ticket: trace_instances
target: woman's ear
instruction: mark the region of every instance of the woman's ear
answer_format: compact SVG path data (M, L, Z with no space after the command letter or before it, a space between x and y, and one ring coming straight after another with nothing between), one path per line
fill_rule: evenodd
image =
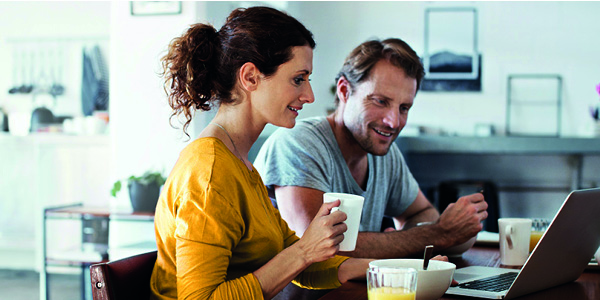
M239 73L239 80L241 84L242 88L248 91L253 91L257 88L261 74L257 67L251 62L247 62L240 68Z
M351 89L349 81L343 76L340 76L336 86L336 94L339 100L344 103L347 101L350 94Z

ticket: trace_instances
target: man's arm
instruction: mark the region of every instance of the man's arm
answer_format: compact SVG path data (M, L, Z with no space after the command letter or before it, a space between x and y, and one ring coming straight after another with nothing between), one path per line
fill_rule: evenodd
M433 222L438 220L440 216L439 212L437 210L430 202L425 196L419 188L416 199L414 201L407 209L403 214L399 216L394 218L394 222L396 226L396 229L409 229L416 226L418 223L425 222Z
M402 215L395 218L395 222L408 228L410 224L427 221L435 221L439 216L439 221L432 225L416 227L410 229L390 232L360 232L358 236L356 250L351 252L340 252L341 255L353 257L374 258L390 258L405 257L420 254L426 245L434 245L435 249L443 249L464 242L481 230L481 221L487 217L487 205L483 199L482 194L474 194L460 198L456 203L450 204L441 216L420 191L417 198ZM318 211L323 202L323 192L315 189L294 186L274 187L280 213L292 229L301 237L304 232Z
M323 203L323 196L324 192L315 189L295 186L275 186L274 189L278 208L283 219L287 222L289 227L296 232L299 237L303 236L304 232L319 210Z
M419 195L410 207L400 216L394 219L398 225L403 225L404 230L381 233L367 232L358 235L357 250L351 253L342 253L342 255L361 257L386 258L401 257L420 255L426 245L434 245L434 249L439 251L465 242L482 230L481 221L487 218L487 205L481 193L472 194L459 198L456 203L451 203L441 216L419 190ZM427 221L436 221L435 224L410 228L410 225Z

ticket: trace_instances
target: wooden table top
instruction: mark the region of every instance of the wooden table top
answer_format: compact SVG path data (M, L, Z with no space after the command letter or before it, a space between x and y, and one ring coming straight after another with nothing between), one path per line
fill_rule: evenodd
M532 300L572 299L576 300L583 299L600 299L600 271L596 270L587 270L574 282L570 283L520 297L517 299ZM458 258L450 258L451 262L457 265L457 269L468 266L481 266L500 267L500 262L499 251L497 247L491 247L477 246L464 253L462 257ZM351 281L344 284L339 288L331 291L319 298L319 300L368 300L367 294L366 281ZM452 299L475 299L477 298L449 295L445 295L441 299L445 300Z

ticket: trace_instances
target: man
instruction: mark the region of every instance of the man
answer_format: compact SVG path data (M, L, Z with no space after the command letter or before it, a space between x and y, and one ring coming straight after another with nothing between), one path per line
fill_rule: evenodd
M461 197L440 215L420 190L394 141L404 126L424 73L423 66L413 49L400 39L389 39L368 41L355 48L346 59L336 81L336 110L329 116L300 120L293 129L278 130L268 138L258 154L255 165L268 187L273 189L281 215L300 237L323 203L323 192L341 192L363 195L365 200L356 250L341 254L356 257L387 258L412 256L423 253L425 246L432 244L437 251L468 241L482 229L481 221L487 217L487 205L481 193ZM381 232L381 226L384 216L393 217L397 230ZM437 221L432 225L413 227L419 222Z

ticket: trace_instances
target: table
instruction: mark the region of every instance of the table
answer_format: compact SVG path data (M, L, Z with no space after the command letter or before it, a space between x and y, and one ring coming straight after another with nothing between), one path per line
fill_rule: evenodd
M576 299L574 300L587 299L600 299L600 271L594 270L587 270L574 282L570 283L520 297L518 299L529 300ZM480 266L500 267L500 262L499 251L497 247L476 246L463 254L462 258L451 258L450 261L456 264L458 268L475 265ZM331 291L317 299L322 300L335 300L339 299L350 300L367 300L366 281L349 281L337 289ZM449 299L478 299L476 298L450 295L446 295L440 299L446 300Z

